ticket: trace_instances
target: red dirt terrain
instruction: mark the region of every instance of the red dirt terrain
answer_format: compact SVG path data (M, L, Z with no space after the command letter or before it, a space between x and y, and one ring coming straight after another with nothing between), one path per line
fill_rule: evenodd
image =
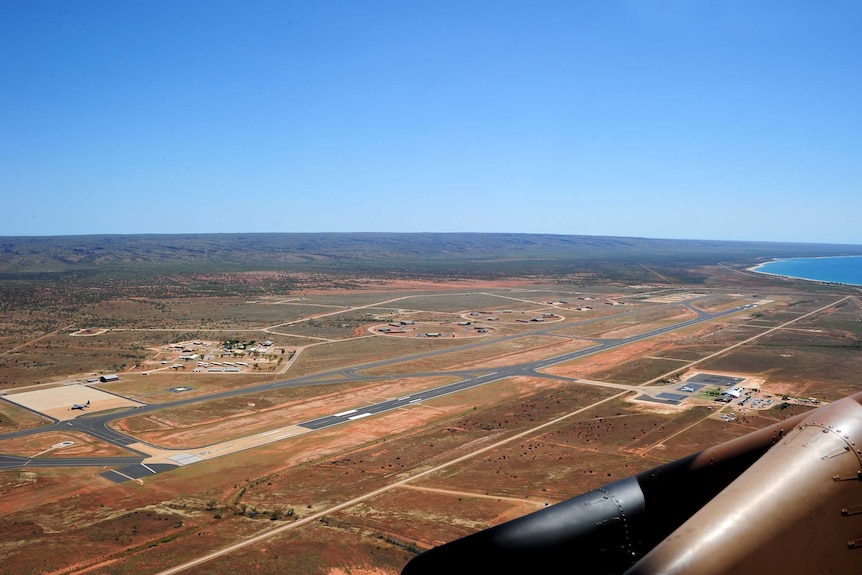
M186 573L214 574L243 572L330 575L395 575L421 550L522 515L779 420L807 408L787 404L726 422L718 417L724 408L707 409L704 400L673 407L631 401L635 392L572 381L597 377L616 366L635 366L614 375L640 384L653 378L636 365L686 368L688 359L671 359L678 350L698 349L699 358L758 333L758 328L733 329L746 320L728 318L721 324L705 324L542 370L553 377L519 376L361 419L117 485L98 474L107 469L27 467L0 471L0 554L4 571L23 574L157 573L274 529L284 529L275 535L188 569ZM350 379L350 374L334 375L335 383L288 392L197 403L115 422L115 427L162 446L187 449L242 437L407 394L465 377L461 375L423 375L435 371L492 370L582 348L586 340L570 335L583 327L584 314L570 314L563 333L539 333L548 326L520 326L504 334L516 338L485 347L420 348L425 354L399 365L369 370L377 379ZM78 434L65 433L8 440L0 451L31 456L66 440L75 442L58 453L77 456L118 454L118 449ZM481 291L504 287L531 287L529 282L385 282L385 290ZM797 389L771 377L763 365L748 359L758 353L775 354L773 346L749 346L728 356L728 364L743 356L752 369L720 372L754 377L764 389ZM355 364L341 340L317 349L347 369ZM845 312L841 325L848 331L861 314L858 309ZM339 290L307 289L302 297L339 295ZM786 345L805 345L813 332L804 332ZM382 283L368 280L368 291L381 290ZM641 303L619 307L620 315ZM417 352L404 346L399 352L406 356ZM259 381L272 381L275 376L262 374ZM617 330L638 331L621 323ZM685 319L674 311L667 317Z

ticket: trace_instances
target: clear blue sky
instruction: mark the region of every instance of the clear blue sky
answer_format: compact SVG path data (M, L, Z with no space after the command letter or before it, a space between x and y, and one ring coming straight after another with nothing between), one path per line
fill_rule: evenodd
M0 4L0 192L3 198L0 235L52 235L103 233L437 231L508 232L853 243L862 245L862 1L682 0L479 2L343 1L317 2L10 0Z

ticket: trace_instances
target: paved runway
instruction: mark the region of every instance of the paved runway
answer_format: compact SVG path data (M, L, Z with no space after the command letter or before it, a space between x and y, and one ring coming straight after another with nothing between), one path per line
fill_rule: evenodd
M53 431L79 431L140 454L141 457L65 458L31 458L0 455L0 469L20 467L77 466L125 466L120 469L102 474L114 482L127 481L175 468L172 464L144 465L147 455L127 446L142 441L111 429L108 424L115 420L195 403L292 387L356 381L369 381L391 379L391 377L370 377L357 374L357 370L385 366L452 352L452 349L441 350L373 362L313 375L165 403L144 405L120 413L114 412L105 415L91 414L46 426L0 435L0 440ZM454 383L296 424L312 431L345 423L487 384L517 375L541 375L538 370L688 327L702 322L717 319L755 306L749 304L721 312L708 313L688 305L689 309L698 315L693 319L623 338L599 340L591 338L597 345L557 356L477 375L478 370L421 374L403 374L398 377L410 377L456 373L465 375L465 379ZM458 351L525 336L519 334L487 341L476 342L459 347ZM535 330L531 335L546 334L571 326L564 325ZM667 397L658 399L644 394L642 398L663 403L679 403L679 399ZM602 317L580 323L590 323L608 318ZM641 310L634 310L620 315L636 314Z

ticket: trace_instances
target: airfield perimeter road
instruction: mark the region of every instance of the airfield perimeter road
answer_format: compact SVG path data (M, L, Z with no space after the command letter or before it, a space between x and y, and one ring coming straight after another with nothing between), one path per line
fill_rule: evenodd
M451 466L474 458L480 455L526 437L533 435L541 430L561 422L573 416L620 397L627 393L623 392L598 400L575 411L549 421L544 422L487 446L482 447L405 478L399 479L387 485L344 502L325 509L292 523L288 523L262 532L207 554L159 572L154 575L175 575L182 572L251 545L255 544L287 531L318 520L335 512L355 505L378 495L400 487ZM781 324L723 349L702 359L706 359L720 355L732 349L784 328L791 324L819 313L848 299L844 297L834 302ZM736 312L745 308L736 308Z
M392 379L392 376L370 377L356 374L357 370L386 366L452 352L446 349L383 360L306 376L164 403L143 405L127 410L102 414L86 414L75 419L0 435L0 440L16 438L43 433L78 431L139 454L140 457L59 458L44 457L34 458L0 455L0 469L29 466L107 466L111 465L124 466L143 464L150 455L131 448L132 443L151 445L109 428L111 421L191 404L292 387ZM594 354L719 318L752 308L756 304L749 304L710 314L686 302L686 307L696 314L696 318L623 338L609 339L580 338L596 342L594 346L542 360L507 367L479 375L482 369L418 374L403 374L398 377L412 377L434 375L458 375L466 378L454 383L324 417L296 424L309 430L316 430L370 416L518 375L538 375L537 370ZM549 334L572 324L548 326L522 334L471 343L459 347L458 351L530 335ZM614 317L642 313L643 309L624 312ZM607 319L603 317L578 323L582 324ZM160 465L159 472L173 467Z
M751 308L752 304L713 314L707 314L695 308L691 308L699 314L696 318L624 338L597 340L595 346L545 359L504 368L481 376L469 378L458 382L371 405L364 408L316 419L298 424L309 429L319 429L380 413L415 403L432 399L518 375L534 375L536 371L553 365L570 361L677 330L708 320L717 318Z
M622 392L594 402L575 411L522 431L514 435L472 451L404 478L396 480L382 487L337 504L293 522L287 523L264 531L212 552L159 572L153 575L174 575L256 543L260 542L282 533L319 520L343 509L349 508L376 496L393 490L457 464L474 458L483 453L489 452L537 432L602 404L620 397L627 392Z

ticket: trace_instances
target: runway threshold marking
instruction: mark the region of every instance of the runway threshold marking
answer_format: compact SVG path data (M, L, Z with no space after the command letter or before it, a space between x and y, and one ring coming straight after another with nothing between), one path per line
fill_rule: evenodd
M168 569L159 572L154 575L173 575L277 535L285 531L295 529L324 517L402 486L436 472L523 438L540 430L565 420L573 416L620 397L629 392L625 391L600 400L577 410L516 434L510 437L463 455L439 465L427 469L383 487L373 490L349 500L305 517L294 522L283 525L222 548L218 550Z

